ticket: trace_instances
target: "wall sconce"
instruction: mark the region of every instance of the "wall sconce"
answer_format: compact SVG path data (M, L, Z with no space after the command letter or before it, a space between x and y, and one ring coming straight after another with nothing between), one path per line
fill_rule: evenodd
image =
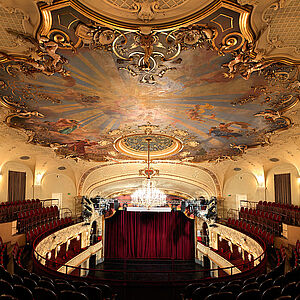
M37 173L35 176L35 185L41 185L42 177L43 179L43 174L41 173Z
M250 254L248 254L248 260L251 261L252 259L252 255Z
M263 175L259 175L257 176L256 176L259 187L264 187L265 183L265 179Z
M228 241L228 246L231 247L232 243L231 241Z
M61 246L59 244L57 247L57 252L60 252Z
M51 258L51 252L48 252L47 257L50 261Z
M222 242L222 238L223 237L219 236L219 241Z
M80 239L80 235L78 234L76 238L77 241L81 240Z
M70 244L70 240L68 238L67 243L67 248Z
M241 253L242 252L242 248L240 247L238 247L238 252Z

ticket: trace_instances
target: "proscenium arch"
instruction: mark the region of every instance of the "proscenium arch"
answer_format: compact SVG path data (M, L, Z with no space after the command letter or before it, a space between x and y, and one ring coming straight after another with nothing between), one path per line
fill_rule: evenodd
M129 194L138 188L142 186L144 178L134 176L130 178L125 178L121 177L110 182L98 182L90 186L87 191L86 196L91 197L98 195L109 198L113 195L124 194ZM196 196L200 196L209 197L214 195L213 191L210 187L204 186L200 186L196 181L196 183L185 181L181 181L180 179L174 178L171 179L160 175L159 181L157 187L167 193L167 194L179 196L188 199L194 198ZM201 191L201 193L198 192Z
M208 176L212 181L215 194L220 197L222 196L222 193L219 180L215 173L208 169L203 167L192 164L165 161L154 164L154 168L159 164L163 166L166 165L173 167L179 167L179 168L183 166L189 168L195 173L195 171L199 170ZM78 195L81 195L85 193L89 187L89 186L84 189L84 185L91 174L96 171L102 169L108 168L112 166L114 167L117 166L121 168L127 167L125 166L134 164L144 166L144 164L139 162L133 161L129 161L131 162L117 163L111 162L96 166L86 171L81 177L79 181L78 188ZM201 182L196 180L197 179L192 179L192 176L188 177L189 176L180 176L188 181L195 180L200 186ZM160 175L161 177L165 176L169 176L169 178L174 178L174 175L161 173ZM136 167L135 173L130 175L137 177L138 169ZM108 177L104 180L112 180L112 177ZM118 175L115 179L122 176ZM95 182L92 183L95 184ZM178 176L180 175L175 175Z

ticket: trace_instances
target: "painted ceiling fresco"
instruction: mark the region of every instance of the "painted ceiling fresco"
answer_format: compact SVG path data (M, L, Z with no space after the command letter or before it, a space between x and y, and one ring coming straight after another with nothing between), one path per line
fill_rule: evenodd
M151 151L162 151L172 146L173 138L180 142L180 151L156 158L195 162L230 160L253 147L269 145L272 133L289 128L291 120L284 116L286 111L298 103L299 91L299 76L297 67L272 61L266 62L253 59L251 44L238 37L219 47L215 45L216 29L197 25L180 29L176 32L161 32L147 35L113 30L97 26L89 26L77 22L72 33L81 38L81 46L76 48L70 41L66 47L60 47L66 39L63 35L35 40L27 36L21 36L25 42L36 46L34 54L27 61L1 53L7 59L0 70L1 104L10 110L5 121L8 125L23 130L28 136L28 142L53 148L58 156L98 161L134 159L114 145L121 137L128 148L145 153L145 137L152 135ZM235 43L241 44L238 49L230 48Z

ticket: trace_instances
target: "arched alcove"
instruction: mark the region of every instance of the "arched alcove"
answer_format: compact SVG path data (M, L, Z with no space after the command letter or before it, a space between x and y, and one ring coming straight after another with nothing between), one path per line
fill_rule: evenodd
M299 185L298 178L299 176L297 168L292 164L288 163L279 163L268 171L266 175L266 200L271 202L275 201L274 179L274 175L277 174L284 174L288 173L290 174L291 184L291 198L292 204L296 205L300 205L299 192Z
M257 179L255 175L249 172L240 172L232 176L225 182L223 194L225 199L225 203L224 204L226 209L239 209L239 201L237 201L237 195L246 195L247 201L258 201L260 194L259 183L258 185Z
M76 188L74 182L68 176L61 174L56 173L52 173L50 174L45 174L41 182L40 192L41 198L42 199L47 199L52 198L52 194L57 193L61 193L62 195L62 202L60 206L63 208L68 208L72 210L74 212L75 207L74 206L74 198L76 195Z
M7 201L8 191L8 172L10 171L25 172L26 174L26 184L25 197L26 199L30 199L34 197L33 178L33 174L31 169L25 164L18 162L12 161L8 161L3 165L1 169L2 177L1 181L2 181L0 186L1 188L0 198L0 202L4 202Z

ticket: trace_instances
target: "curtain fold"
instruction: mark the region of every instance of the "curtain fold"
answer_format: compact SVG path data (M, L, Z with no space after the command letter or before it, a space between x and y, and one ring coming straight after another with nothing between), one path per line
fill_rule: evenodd
M26 173L24 172L10 171L8 173L8 200L9 202L16 201L21 201L25 199L26 183Z
M275 202L283 204L291 204L291 186L290 173L286 173L288 174L278 174L274 175L275 196Z
M193 220L189 219L181 212L162 213L150 213L134 212L118 211L113 217L105 221L105 258L135 259L180 259L185 260L194 258L194 224Z

